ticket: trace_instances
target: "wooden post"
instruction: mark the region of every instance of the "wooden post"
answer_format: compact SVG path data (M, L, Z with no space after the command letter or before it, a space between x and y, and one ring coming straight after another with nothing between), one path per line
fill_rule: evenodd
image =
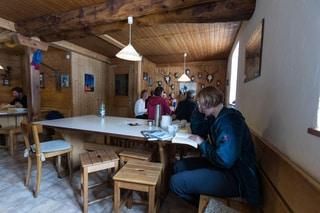
M28 100L28 120L30 121L34 121L39 119L40 113L40 72L39 70L35 70L31 64L32 58L33 53L31 47L25 47L25 60L26 80L26 92Z

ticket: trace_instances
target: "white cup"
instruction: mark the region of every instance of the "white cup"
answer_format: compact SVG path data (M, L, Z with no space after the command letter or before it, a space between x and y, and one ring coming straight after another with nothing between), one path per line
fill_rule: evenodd
M175 136L176 132L179 130L179 126L176 124L172 124L174 125L169 125L168 128L168 133L174 136Z
M173 124L172 123L172 119L170 115L163 115L161 119L161 123L160 125L162 129L167 129L169 125Z

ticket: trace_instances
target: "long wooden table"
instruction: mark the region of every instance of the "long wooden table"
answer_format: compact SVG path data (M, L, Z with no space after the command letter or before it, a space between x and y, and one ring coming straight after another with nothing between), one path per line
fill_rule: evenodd
M85 152L86 135L94 133L98 134L102 134L121 138L132 139L136 141L142 141L150 143L157 143L159 150L160 160L164 167L166 167L168 160L168 156L165 150L165 146L166 146L171 142L167 141L147 141L141 133L142 130L150 130L146 120L130 118L120 117L107 116L103 118L93 115L86 116L82 116L67 118L51 120L47 120L36 122L35 123L41 124L45 126L54 128L61 132L65 140L72 144L73 148L72 158L75 166L79 165L79 154ZM141 125L135 126L130 126L129 123L137 123ZM155 127L151 127L154 129L160 129Z

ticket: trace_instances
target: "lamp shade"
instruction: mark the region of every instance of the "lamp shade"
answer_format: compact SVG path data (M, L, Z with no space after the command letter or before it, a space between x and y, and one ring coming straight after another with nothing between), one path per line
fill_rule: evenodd
M132 61L141 61L142 59L142 58L139 54L134 48L131 44L130 42L129 44L119 51L116 55L116 57L120 58L121 59Z
M2 65L0 65L0 70L3 70L4 69Z
M179 77L178 82L189 82L192 80L188 77L189 76L184 73Z

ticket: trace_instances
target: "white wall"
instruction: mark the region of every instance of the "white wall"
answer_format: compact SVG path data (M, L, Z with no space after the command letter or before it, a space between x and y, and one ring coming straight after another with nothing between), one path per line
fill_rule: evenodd
M250 20L242 26L236 41L240 41L237 101L237 108L245 115L248 125L270 142L311 175L320 181L320 138L307 134L307 128L316 126L317 109L320 89L320 0L257 0L255 12ZM261 77L243 84L244 70L245 45L256 26L265 17L264 40L263 45ZM230 53L228 71L230 71L231 54Z

